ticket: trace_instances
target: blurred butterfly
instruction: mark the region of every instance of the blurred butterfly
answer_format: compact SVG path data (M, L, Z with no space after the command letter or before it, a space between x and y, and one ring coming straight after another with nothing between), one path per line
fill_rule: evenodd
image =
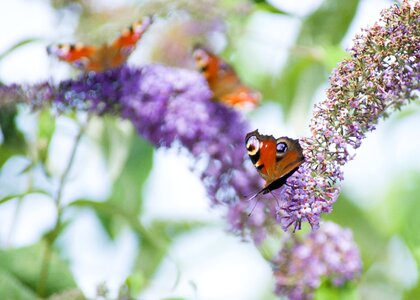
M265 185L253 198L260 194L265 194L279 188L284 185L289 177L297 170L304 160L303 151L298 141L287 137L274 138L272 135L263 135L259 134L258 130L256 130L247 134L245 141L249 157L259 173L266 182Z
M133 23L130 27L123 31L119 37L110 44L106 44L99 46L84 45L80 43L74 44L60 44L48 47L47 50L48 54L58 57L60 60L68 62L83 71L93 71L98 72L118 67L125 63L130 55L134 50L137 43L152 23L153 21L152 17L148 16L141 21Z
M201 46L197 46L194 48L193 55L197 67L206 79L213 94L214 99L231 106L248 107L254 107L258 105L261 99L261 94L258 92L243 84L232 67L220 58L208 50Z

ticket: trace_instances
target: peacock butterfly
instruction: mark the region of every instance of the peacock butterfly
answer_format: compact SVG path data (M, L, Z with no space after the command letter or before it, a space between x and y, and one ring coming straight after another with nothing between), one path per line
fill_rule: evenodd
M274 138L272 135L263 135L259 134L258 130L256 130L247 134L245 140L246 148L249 156L252 162L259 173L266 182L265 185L255 196L261 194L265 194L279 188L284 185L289 177L297 170L304 160L303 151L298 141L287 137Z
M111 43L100 46L85 45L80 43L74 44L61 44L50 46L47 49L48 54L56 56L60 60L68 62L85 72L90 71L98 72L118 67L125 63L135 48L136 44L141 38L145 32L153 22L153 18L151 16L147 16L141 21L133 23L130 27L123 31L120 36Z

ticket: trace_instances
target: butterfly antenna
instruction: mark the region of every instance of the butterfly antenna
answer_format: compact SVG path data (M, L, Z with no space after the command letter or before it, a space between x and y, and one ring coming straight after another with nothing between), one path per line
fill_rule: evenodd
M278 209L279 211L281 207L280 206L279 200L278 199L271 190L270 193L276 201Z
M247 201L250 201L256 198L260 193L261 192L258 192L254 194L250 197L248 197Z
M258 197L257 200L256 200L254 205L249 214L248 215L249 218L251 216L259 201ZM254 198L259 194L257 194L252 197Z

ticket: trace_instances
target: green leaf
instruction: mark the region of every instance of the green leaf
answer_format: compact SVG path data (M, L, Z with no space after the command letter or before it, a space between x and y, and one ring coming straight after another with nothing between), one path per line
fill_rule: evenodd
M288 15L290 14L274 6L270 3L264 0L254 0L255 5L254 5L256 9L267 12L284 15Z
M123 170L130 151L130 146L135 135L132 125L119 119L119 118L105 116L100 119L95 117L92 121L97 121L94 124L95 131L93 133L96 138L97 134L97 127L100 126L102 130L100 137L100 143L105 156L107 165L112 177L117 178Z
M112 203L108 202L101 202L83 199L74 201L67 206L69 207L90 208L95 212L100 214L122 218L128 223L132 222L136 222L135 220L137 217L129 211Z
M85 300L87 299L80 290L76 288L77 289L70 289L60 293L55 294L49 297L48 300Z
M359 0L350 0L346 1L338 0L324 0L321 6L314 12L305 19L302 25L300 33L297 40L299 45L339 45L339 44L345 35L356 13L359 4Z
M345 193L341 193L337 201L334 205L331 214L325 215L323 219L333 221L341 226L351 228L353 232L354 238L361 251L364 269L366 269L383 253L383 249L386 247L388 240L388 236L384 236L382 232L377 229L376 225L369 212L364 211L354 204Z
M191 222L173 221L163 220L161 221L154 221L148 228L149 234L155 238L154 243L150 243L150 240L141 239L140 248L140 252L137 258L136 269L141 272L146 280L145 285L147 285L157 270L157 269L162 261L166 256L172 243L177 236L184 234L206 224L198 222ZM157 242L160 247L155 247Z
M265 98L272 99L279 103L285 111L289 111L294 103L299 102L305 103L306 108L309 109L312 98L319 85L328 77L323 65L320 61L309 54L304 56L290 58L290 60L278 79L274 81L267 80L266 84L263 88Z
M325 45L323 49L324 54L322 58L322 61L328 73L332 71L333 69L337 68L339 62L342 61L350 56L350 55L339 46L333 45Z
M397 123L404 119L416 116L419 112L418 105L419 105L419 101L414 101L404 107L404 108L405 109L394 112L392 118L388 119L386 123L391 124L390 127L392 127L392 123L393 124Z
M37 147L39 159L44 165L48 157L48 152L50 143L54 132L56 128L56 124L55 119L51 117L51 112L47 110L42 110L39 115L38 120L38 136Z
M140 222L137 215L130 211L128 211L121 207L109 202L99 202L87 200L76 200L69 205L72 207L84 207L92 209L99 215L114 221L122 220L129 224L138 237L140 242L140 252L138 259L140 267L136 268L137 272L136 276L127 282L127 287L129 288L133 287L132 294L142 289L147 286L148 282L164 257L167 253L170 242L165 237L160 227L158 228L153 225L147 228L143 226Z
M133 216L137 216L140 214L142 207L142 190L145 182L151 170L152 166L153 148L149 143L132 133L128 141L127 147L128 151L127 156L120 173L113 185L112 196L106 201L114 206L119 207L125 211L130 212ZM111 238L114 238L121 228L118 223L113 217L113 215L104 215L99 212L98 216L105 230ZM119 147L118 141L108 141L111 142L116 143Z
M37 189L32 189L28 191L23 193L18 194L14 194L0 197L0 204L7 202L11 200L25 197L31 195L36 194L40 194L49 196L51 195L47 192L43 190Z
M9 195L2 198L0 198L0 205L11 200L26 197L24 196L28 196L32 194L37 194L50 195L46 192L41 190L32 190L30 191L25 193Z
M133 295L138 295L144 287L146 282L146 280L144 277L143 273L138 271L136 271L130 275L126 280L125 284L126 284L130 294Z
M20 198L26 195L24 194L12 194L14 195L9 195L4 197L0 199L0 205L14 199Z
M0 60L4 59L7 56L17 49L28 44L35 42L41 41L41 39L37 38L30 38L17 42L17 43L13 45L2 53L0 55Z
M157 241L158 238L152 236L149 232L140 222L137 215L132 212L133 211L126 210L122 207L109 202L100 202L88 200L78 200L71 203L68 207L83 207L93 209L97 213L103 215L107 217L111 217L116 220L118 218L122 219L126 223L128 223L131 227L137 234L142 239L146 240L156 248L159 248L160 246Z
M417 284L413 289L404 293L403 298L405 300L420 299L420 284ZM417 262L419 265L419 260Z
M386 202L376 209L383 208L383 214L380 214L379 218L387 217L389 225L390 235L396 233L400 234L411 249L415 249L420 247L420 236L416 229L420 227L420 220L419 216L420 208L420 173L414 171L410 172L405 171L404 174L399 174L393 184L390 191L387 195Z
M38 243L31 246L20 248L4 250L0 250L0 269L4 272L8 272L13 275L16 279L33 292L37 290L40 278L39 279L46 243ZM54 251L51 256L48 275L45 287L45 297L71 288L75 288L76 284L70 271L67 264L62 260L58 256Z
M129 224L138 237L140 244L140 252L137 258L136 267L137 273L135 277L130 280L136 280L130 283L134 286L133 292L141 290L148 285L149 281L153 276L162 261L166 256L173 239L177 236L185 233L203 225L203 223L195 222L167 221L155 221L146 227L140 222L138 216L131 211L127 210L122 207L109 202L99 202L88 200L78 200L71 203L69 207L84 207L92 209L98 213L107 217L113 217L113 221L119 219L124 221Z
M319 300L325 299L334 300L348 300L359 299L356 288L355 289L354 284L349 283L342 286L333 286L331 283L324 281L319 288L315 291L315 295L314 299Z
M7 271L3 270L0 270L0 284L1 298L7 300L19 299L20 300L29 300L36 299L36 294L15 276Z
M295 46L291 49L287 64L278 78L274 80L266 79L266 84L262 86L265 98L272 99L279 103L287 113L291 111L293 104L297 106L304 116L310 108L313 97L320 85L326 80L329 73L345 55L343 51L339 49L339 45L354 17L360 0L351 0L347 1L335 0L325 0L321 6L304 20ZM301 108L306 108L303 112Z
M0 167L12 156L18 154L25 154L26 150L26 144L24 136L18 129L15 121L17 117L17 111L16 107L8 106L0 109L0 129L2 132L4 138L3 142L0 146Z

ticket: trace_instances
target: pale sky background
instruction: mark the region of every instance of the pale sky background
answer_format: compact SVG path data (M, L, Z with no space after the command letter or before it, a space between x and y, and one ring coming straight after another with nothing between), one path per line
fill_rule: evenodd
M189 172L186 160L169 151L157 151L154 157L154 166L144 191L146 219L165 218L211 221L212 226L194 231L177 239L170 251L170 257L165 260L152 284L142 299L174 296L214 300L221 299L259 299L273 287L271 269L251 244L241 242L239 238L226 233L227 226L220 217L221 212L209 208L204 189L194 175ZM0 63L0 78L7 82L37 82L51 77L66 78L68 68L52 62L46 55L45 47L56 40L64 32L71 34L71 28L56 28L56 17L46 1L0 0L0 53L18 41L30 37L40 37L42 41L21 48ZM380 124L377 131L369 134L355 160L345 167L345 189L354 193L358 205L365 207L375 204L372 199L380 199L379 195L386 193L384 189L392 178L391 174L410 168L420 169L418 150L420 146L420 130L420 119L418 113L395 123L389 120ZM79 285L88 296L93 296L97 285L102 282L106 282L113 295L129 273L137 249L135 237L127 231L119 237L115 243L110 243L98 227L97 221L90 212L86 211L68 228L60 242L72 264L72 268ZM79 150L73 172L79 176L69 183L65 195L65 201L89 196L104 200L109 190L110 182L100 150L91 140L85 138ZM42 233L53 226L55 210L51 200L40 196L25 200L19 215L19 221L11 243L15 246L29 245L39 239ZM256 17L254 29L261 39L260 43L287 45L292 44L299 25L296 19L278 16L268 32L264 25L268 20ZM62 171L77 129L73 121L60 116L51 146L50 169L58 174ZM286 132L291 135L300 133L283 123L281 110L273 104L266 104L255 113L252 123L266 133ZM362 0L358 15L343 43L344 48L349 46L352 38L359 29L373 23L378 18L380 10L390 5L388 0ZM321 0L297 1L275 0L282 9L303 16L316 9ZM16 203L9 202L0 206L0 245L6 243ZM27 178L22 176L12 182L4 174L0 176L0 188L23 189ZM12 170L25 165L25 159L17 157L4 167ZM28 132L34 130L30 115L20 120L20 126ZM270 66L270 58L263 52L258 59ZM276 68L285 62L285 57L277 57ZM401 242L393 241L390 250L401 246ZM323 89L319 93L319 99L323 98ZM178 275L179 283L174 287Z

